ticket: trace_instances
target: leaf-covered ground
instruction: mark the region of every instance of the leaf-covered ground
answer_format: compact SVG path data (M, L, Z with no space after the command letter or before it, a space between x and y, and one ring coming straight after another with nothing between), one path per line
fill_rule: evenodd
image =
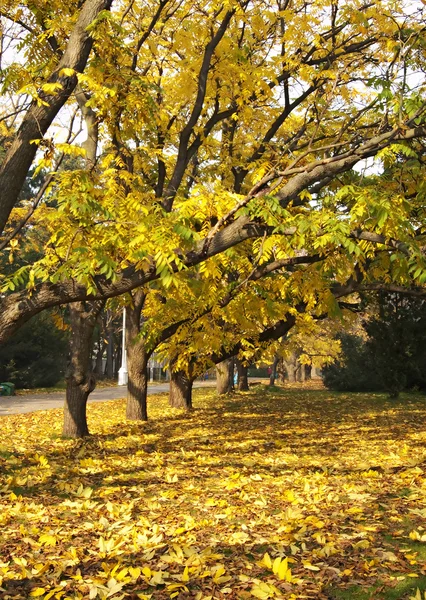
M62 410L1 417L0 478L0 591L2 599L38 597L42 599L117 598L225 598L309 598L322 599L411 598L426 588L426 398L412 395L393 402L380 395L352 395L310 390L260 390L219 400L211 389L195 392L195 411L188 416L168 408L166 396L150 397L151 419L149 423L125 423L124 400L89 406L89 426L95 435L86 441L64 440L60 437Z

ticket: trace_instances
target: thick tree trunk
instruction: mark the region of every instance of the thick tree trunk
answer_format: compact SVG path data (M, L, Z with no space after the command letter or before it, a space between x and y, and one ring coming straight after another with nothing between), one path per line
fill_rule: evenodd
M148 421L147 400L147 393L148 373L147 366L149 355L146 351L145 341L141 333L141 314L146 295L143 291L139 290L133 295L133 305L126 307L126 344L128 379L128 390L126 410L126 418L130 420Z
M321 378L320 368L316 367L317 366L312 365L311 370L311 374L310 378L314 380L322 379Z
M216 365L216 375L217 381L216 385L217 393L221 395L229 393L233 390L233 366L234 360L232 357L221 362Z
M95 380L93 376L93 385L87 385L78 383L74 378L67 382L66 395L66 403L64 413L64 418L63 435L67 437L76 438L81 438L89 435L86 414L87 401L90 393L95 389Z
M182 408L188 410L192 409L192 391L194 379L188 376L186 372L182 370L176 371L171 370L170 373L171 377L170 382L170 386L169 403L172 408Z
M289 383L295 383L296 379L294 371L293 365L287 363L288 367L287 368L287 375Z
M64 418L63 435L68 437L77 438L83 437L89 434L86 417L86 407L89 394L95 389L96 379L92 371L92 362L91 358L94 329L97 317L104 303L98 302L91 305L90 310L86 310L85 303L77 303L70 306L71 335L70 342L70 358L66 378L66 399L64 411Z
M126 409L126 418L130 420L140 420L144 421L148 420L147 403L147 392L148 376L147 363L148 361L144 347L143 341L138 340L133 344L127 344L128 389Z
M295 383L297 379L297 369L298 365L297 358L295 353L293 353L293 354L289 356L287 360L284 361L284 362L286 368L288 380L291 383Z
M237 367L238 377L238 390L241 391L248 391L249 389L248 378L248 368L246 365L242 364L240 360L237 359L236 363Z
M299 362L298 363L298 380L303 383L306 381L306 369L305 365Z

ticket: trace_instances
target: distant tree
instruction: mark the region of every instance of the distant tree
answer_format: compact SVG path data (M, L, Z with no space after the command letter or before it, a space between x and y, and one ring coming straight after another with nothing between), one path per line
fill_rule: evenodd
M380 294L378 304L378 313L377 317L366 322L364 327L369 337L367 344L367 348L372 358L372 362L383 388L388 392L391 397L397 397L403 389L416 387L422 389L426 389L425 359L426 355L426 302L420 299L410 298L400 294Z
M57 327L50 313L43 312L32 319L27 323L6 343L0 347L0 381L9 381L15 384L17 388L25 388L48 387L55 385L64 376L67 358L67 333Z
M426 390L426 373L424 368L426 359L426 304L424 300L395 293L391 294L381 293L376 300L376 313L374 317L365 320L363 326L368 339L353 335L340 335L342 347L342 358L337 362L324 368L324 384L331 389L353 391L370 391L383 390L388 392L390 396L396 398L402 390L416 388Z
M382 387L382 381L377 379L377 374L372 361L371 350L367 347L365 339L358 335L344 333L338 336L341 344L341 353L340 357L336 362L326 365L322 370L324 384L330 389L340 391L358 391L362 392L373 391L379 391Z

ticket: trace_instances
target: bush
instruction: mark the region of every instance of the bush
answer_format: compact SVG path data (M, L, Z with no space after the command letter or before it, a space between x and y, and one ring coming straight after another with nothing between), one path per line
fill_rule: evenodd
M46 312L36 316L22 327L11 340L0 347L0 381L12 381L18 389L26 388L49 387L53 386L64 377L68 349L66 333L56 328L50 314Z

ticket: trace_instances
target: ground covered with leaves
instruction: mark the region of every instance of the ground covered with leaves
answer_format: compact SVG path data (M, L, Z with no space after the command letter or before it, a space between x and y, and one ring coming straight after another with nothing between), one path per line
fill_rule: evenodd
M219 400L211 389L195 391L195 409L190 416L168 408L166 396L151 397L149 423L126 423L124 400L89 406L89 426L94 435L83 442L60 439L62 410L2 417L0 457L0 598L112 599L221 598L227 599L310 598L314 599L422 598L426 583L426 398L409 394L394 402L380 395L350 395L311 390L257 390Z

